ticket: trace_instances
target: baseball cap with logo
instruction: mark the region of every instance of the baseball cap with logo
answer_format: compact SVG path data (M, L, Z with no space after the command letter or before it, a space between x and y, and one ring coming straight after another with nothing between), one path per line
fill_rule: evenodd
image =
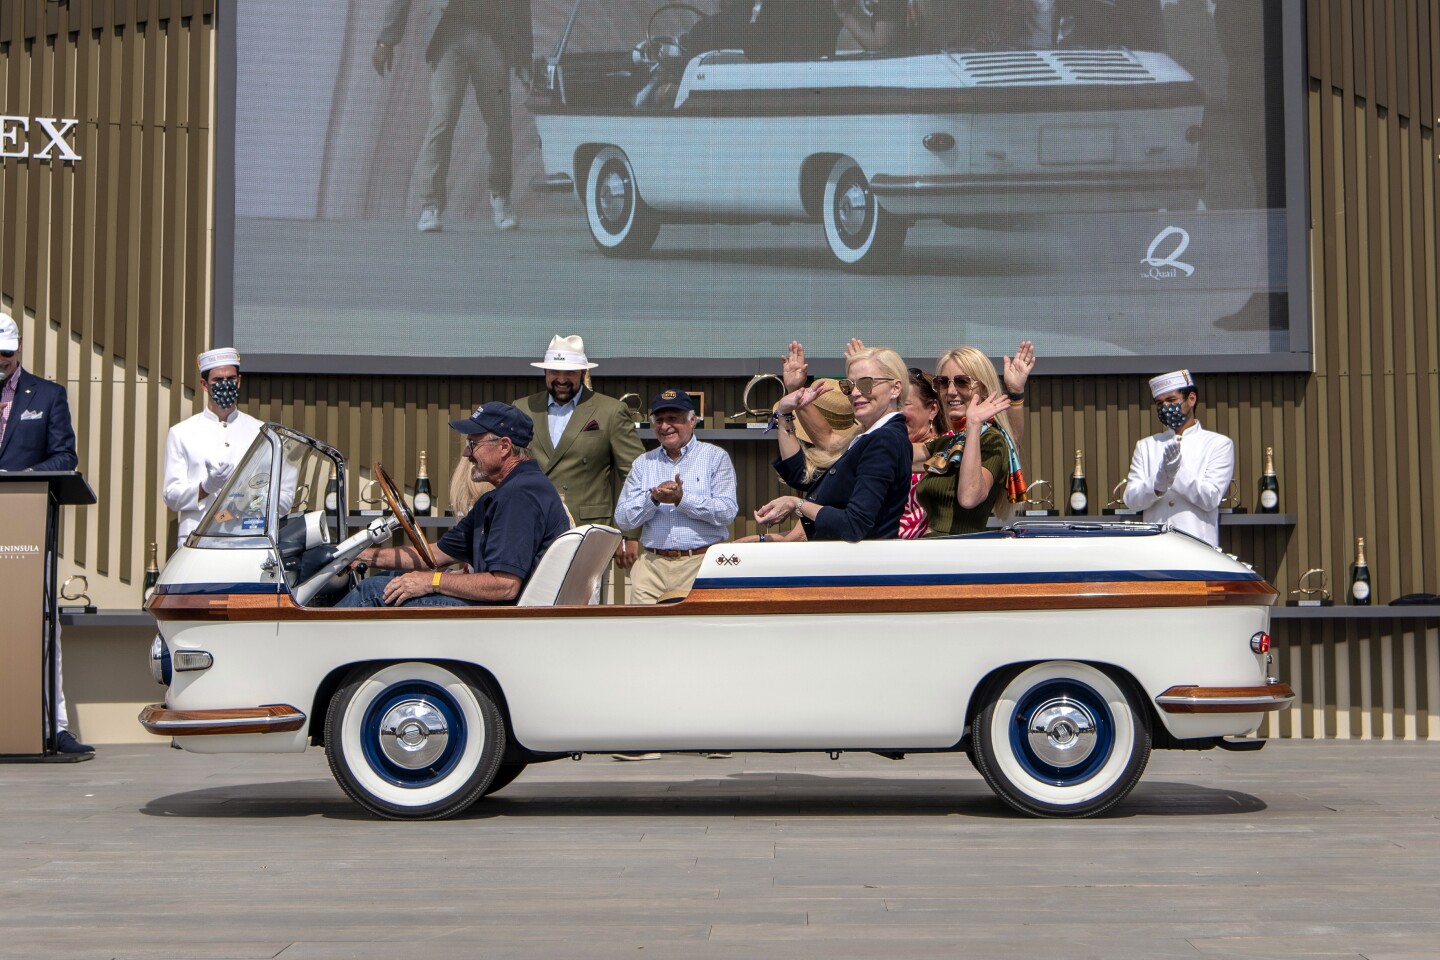
M486 434L509 438L516 447L528 447L533 437L533 421L524 411L503 402L489 402L478 407L470 417L449 422L452 429L468 436Z
M664 390L653 397L650 406L650 411L652 415L664 410L677 410L695 412L695 406L690 396L686 392L672 388Z
M14 320L8 313L0 312L0 350L13 351L19 349L20 337L19 327Z

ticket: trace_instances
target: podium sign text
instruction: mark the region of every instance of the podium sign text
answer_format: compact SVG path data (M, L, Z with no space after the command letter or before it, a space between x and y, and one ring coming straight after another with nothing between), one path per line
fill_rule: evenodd
M42 692L44 675L42 649L44 610L45 547L48 489L46 482L9 484L0 496L5 522L0 525L0 610L5 611L5 628L0 633L0 754L40 754L44 748Z

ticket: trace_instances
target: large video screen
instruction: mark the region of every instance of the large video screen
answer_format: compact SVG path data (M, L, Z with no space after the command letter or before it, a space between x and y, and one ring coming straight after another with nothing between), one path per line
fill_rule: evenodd
M916 362L963 343L999 356L1031 338L1052 372L1148 372L1180 361L1200 370L1308 369L1309 359L1300 0L383 0L243 0L221 22L216 338L239 346L253 370L514 373L539 356L553 334L581 334L609 373L756 373L798 337L814 356L839 355L849 337L891 346Z

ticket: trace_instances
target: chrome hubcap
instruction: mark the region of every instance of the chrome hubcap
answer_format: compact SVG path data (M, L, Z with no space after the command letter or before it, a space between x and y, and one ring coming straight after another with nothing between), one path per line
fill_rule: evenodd
M855 183L845 188L836 201L836 219L842 230L851 235L861 234L866 228L868 212L868 193L862 185Z
M1096 721L1092 713L1083 705L1067 698L1061 697L1044 702L1032 713L1026 726L1028 742L1035 755L1041 760L1056 767L1072 767L1084 762L1096 747Z
M411 699L397 704L388 711L381 722L380 739L382 750L390 761L406 769L422 769L430 766L442 755L448 742L449 732L444 715L433 705L424 699Z
M598 189L598 203L601 214L607 221L618 221L625 215L629 192L627 179L619 172L612 170L604 174Z

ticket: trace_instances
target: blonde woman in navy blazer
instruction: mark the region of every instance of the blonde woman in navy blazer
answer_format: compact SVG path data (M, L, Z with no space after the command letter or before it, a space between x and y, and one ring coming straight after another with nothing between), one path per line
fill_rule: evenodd
M812 384L784 396L778 405L780 457L773 463L782 480L805 496L781 496L755 512L757 522L768 526L794 515L800 519L809 540L859 540L896 538L909 487L912 453L906 423L901 411L909 387L905 362L889 348L862 348L847 357L847 376L839 386L849 397L862 432L843 455L825 472L807 480L804 457L794 432L796 410L809 404L829 387L825 384Z

